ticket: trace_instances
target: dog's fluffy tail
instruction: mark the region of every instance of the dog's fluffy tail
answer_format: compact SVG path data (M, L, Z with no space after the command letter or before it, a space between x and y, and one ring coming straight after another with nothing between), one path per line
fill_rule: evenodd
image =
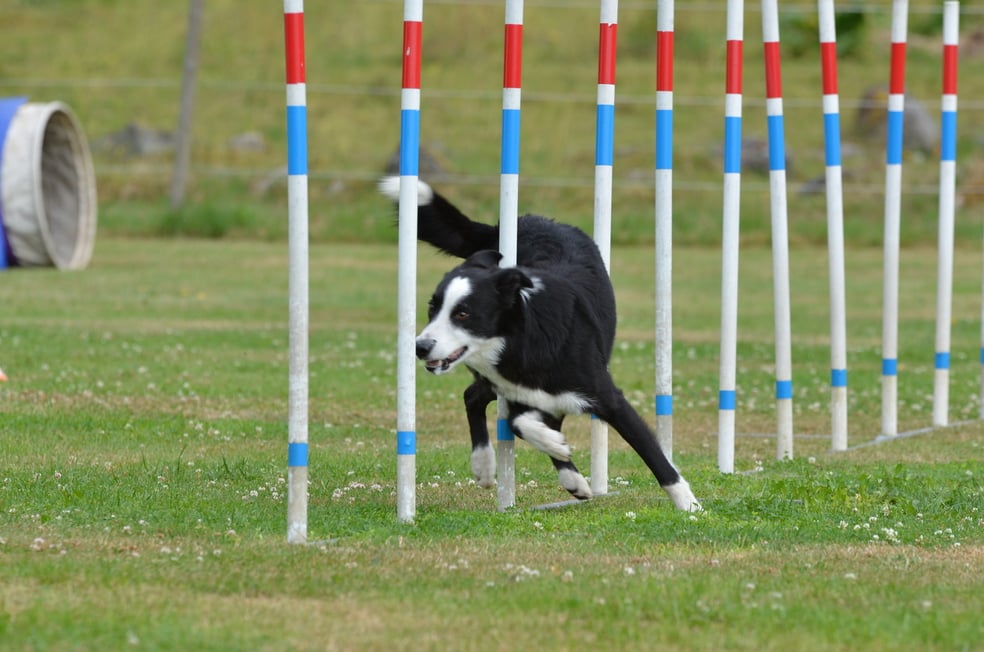
M498 248L498 227L473 221L425 182L418 180L417 196L418 200L418 239L429 244L450 255L462 258L466 258L478 251ZM379 191L394 202L399 202L400 186L400 176L389 176L381 179L378 185Z

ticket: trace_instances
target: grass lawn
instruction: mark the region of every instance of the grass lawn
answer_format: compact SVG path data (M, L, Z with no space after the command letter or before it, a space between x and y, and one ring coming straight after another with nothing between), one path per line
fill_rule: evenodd
M395 248L391 245L316 244L312 250L310 531L314 546L285 544L287 340L286 244L252 242L102 239L87 272L17 271L0 276L0 364L10 379L0 386L0 648L14 650L142 649L497 650L606 646L610 649L974 649L984 637L984 427L979 421L836 455L829 453L826 261L822 249L796 247L792 256L796 459L775 462L773 428L770 254L764 247L742 251L737 461L739 475L718 474L715 455L719 250L692 248L675 251L675 456L707 510L695 516L676 512L638 459L613 435L610 463L613 495L568 509L539 512L532 507L566 498L548 461L521 442L517 445L517 509L499 513L493 492L472 484L460 394L468 380L462 373L418 379L418 518L412 526L395 522ZM850 445L866 444L877 434L879 402L880 250L849 250ZM931 410L935 252L918 248L904 250L900 344L900 427L906 431L928 425ZM613 272L620 300L619 337L612 365L615 377L648 420L653 418L652 254L650 249L623 247L615 251ZM975 420L978 413L980 255L957 249L950 419ZM420 305L449 262L421 248ZM588 423L572 418L567 429L582 468L588 468Z

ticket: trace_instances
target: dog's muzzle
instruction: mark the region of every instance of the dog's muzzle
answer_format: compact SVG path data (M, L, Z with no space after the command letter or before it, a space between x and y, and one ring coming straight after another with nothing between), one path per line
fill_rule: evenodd
M431 354L436 344L436 339L421 337L416 340L415 346L416 348L416 355L418 359L425 361L425 368L432 373L438 374L446 371L465 354L467 347L460 348L444 359L431 359Z

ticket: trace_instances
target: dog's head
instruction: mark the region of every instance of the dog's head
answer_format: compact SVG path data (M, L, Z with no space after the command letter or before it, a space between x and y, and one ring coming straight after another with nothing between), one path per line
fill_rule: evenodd
M425 362L426 369L436 375L448 372L459 363L471 360L495 364L504 342L504 337L522 321L522 304L536 288L536 282L515 267L499 268L500 253L492 251L481 251L471 256L463 263L448 273L438 285L428 305L428 323L416 339L416 356Z

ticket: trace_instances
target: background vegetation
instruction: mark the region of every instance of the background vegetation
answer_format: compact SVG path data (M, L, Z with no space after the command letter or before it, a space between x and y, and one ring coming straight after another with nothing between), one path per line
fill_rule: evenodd
M104 233L283 236L285 229L283 50L280 4L247 6L232 0L206 2L194 134L192 203L176 216L162 202L170 175L170 153L130 156L109 137L130 124L170 132L176 125L187 3L101 0L3 0L0 6L8 32L0 47L0 92L67 101L78 112L96 149ZM369 0L356 3L318 3L308 7L306 31L313 238L334 241L394 240L390 211L375 197L373 185L398 147L402 5L397 0ZM545 213L586 226L591 223L598 3L577 0L569 2L526 2L525 15L521 210ZM501 94L501 2L426 2L424 36L422 122L424 174L446 186L459 185L477 214L497 215ZM675 237L678 243L715 244L720 238L724 65L724 8L722 4L680 3L676 6L675 127ZM840 92L843 118L847 241L855 246L880 244L884 175L883 112L875 109L866 121L858 121L862 97L888 83L890 1L840 5ZM615 238L622 243L651 243L655 64L655 2L620 2L615 172ZM824 194L801 191L823 175L820 69L813 3L782 5L783 88L788 140L790 237L794 244L825 242ZM979 45L983 22L977 6L964 2L958 151L960 196L970 209L958 215L958 240L978 245L984 174L980 137L984 124L984 52ZM938 125L941 78L939 2L910 1L907 92ZM937 156L931 151L909 151L904 171L903 243L924 243L935 239ZM764 76L758 6L749 2L745 23L745 135L751 142L765 140ZM746 162L741 230L746 244L769 241L767 175Z

